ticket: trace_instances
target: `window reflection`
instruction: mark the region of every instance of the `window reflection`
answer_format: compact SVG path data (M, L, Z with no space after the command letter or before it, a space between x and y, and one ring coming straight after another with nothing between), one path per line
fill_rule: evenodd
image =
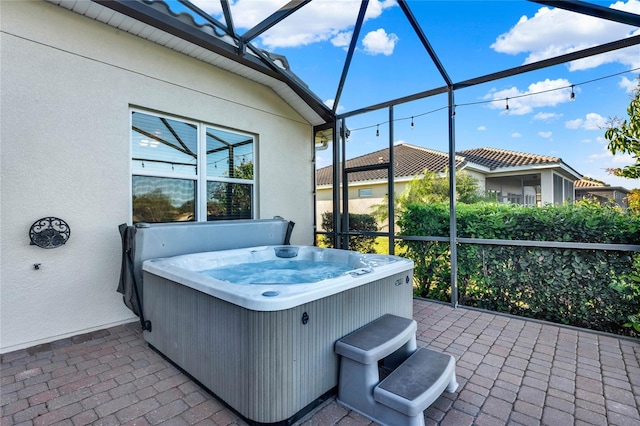
M133 223L146 222L151 223L185 221L195 221L195 180L190 180L155 177L141 176L133 176Z
M133 222L165 222L254 218L254 136L185 120L175 119L138 111L132 111L131 148ZM198 155L205 151L205 161Z
M208 220L239 219L248 219L252 218L252 185L224 182L208 182L207 187L207 214Z
M212 177L220 177L246 179L253 179L253 137L219 129L207 128L206 135L207 169L207 176Z

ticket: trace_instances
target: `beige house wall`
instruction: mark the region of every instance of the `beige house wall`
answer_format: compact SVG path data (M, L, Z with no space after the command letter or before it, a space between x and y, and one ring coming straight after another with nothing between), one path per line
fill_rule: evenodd
M388 192L388 185L386 181L372 181L372 182L353 185L349 186L349 212L359 214L371 214L375 206L380 204L385 201L385 197ZM316 216L318 230L325 230L321 228L322 221L322 213L332 211L333 206L332 197L332 188L328 186L317 187ZM396 194L400 194L406 187L408 180L397 180L395 184L394 190ZM361 197L360 190L371 190L371 196Z
M486 178L485 174L472 170L466 169L462 170L469 175L477 181L478 185L478 191L482 193L486 190Z
M270 89L44 1L0 1L1 47L1 161L0 354L10 351L135 320L116 291L120 269L120 238L116 226L131 220L130 107L141 108L227 127L257 135L257 219L279 215L296 223L292 243L313 244L313 153L312 126ZM29 244L29 228L36 219L49 216L61 217L71 226L69 243L56 249L43 249Z

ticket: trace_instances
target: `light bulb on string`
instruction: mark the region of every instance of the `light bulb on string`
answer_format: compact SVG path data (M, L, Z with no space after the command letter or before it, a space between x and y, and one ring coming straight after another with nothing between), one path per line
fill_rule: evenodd
M575 101L576 95L575 86L578 86L626 73L640 70L640 66L633 69L601 77L586 81L582 81L576 84L570 84L570 101ZM452 119L456 115L457 111L456 110L457 106L468 106L480 104L491 103L500 101L499 97L493 99L474 102L464 103L457 105L450 106ZM569 86L564 86L562 87L518 95L515 97L518 98L528 96L538 95L543 93L560 90L565 91ZM505 101L504 114L510 114L509 97L504 98ZM435 110L418 114L418 116L422 116L428 114L448 108L444 106ZM416 115L410 116L411 120L411 129L413 130L415 126L414 120ZM374 127L369 125L361 128L351 129L351 131L357 131ZM376 136L379 136L379 123L376 126ZM409 117L405 117L397 120L405 120ZM347 133L347 138L349 137L349 133Z

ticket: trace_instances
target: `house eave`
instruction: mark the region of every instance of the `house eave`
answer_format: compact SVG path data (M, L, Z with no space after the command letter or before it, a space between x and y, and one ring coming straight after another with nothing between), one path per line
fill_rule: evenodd
M582 186L580 187L576 187L575 190L578 191L613 191L622 192L628 195L631 191L623 187L619 186Z
M462 166L458 168L459 171L463 171L467 170L485 174L490 174L492 170L485 166L480 165L469 161L466 161Z
M575 178L575 180L582 178L582 175L570 167L563 163L546 163L544 164L535 164L519 166L501 167L489 171L487 177L492 177L509 175L513 175L514 173L525 174L533 172L550 171L562 171L567 175Z
M270 61L266 55L242 49L233 43L230 37L216 35L212 27L207 27L211 31L205 31L199 26L183 17L172 14L163 2L154 2L155 8L148 2L125 0L94 0L82 2L63 0L45 0L49 2L105 24L155 43L271 88L278 95L313 126L334 121L334 114L318 97L278 65ZM166 11L161 10L163 4Z

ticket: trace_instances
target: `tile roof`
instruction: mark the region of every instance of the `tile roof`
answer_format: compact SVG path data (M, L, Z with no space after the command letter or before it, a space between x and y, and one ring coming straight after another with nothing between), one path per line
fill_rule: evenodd
M607 185L601 182L592 181L590 180L581 179L576 181L575 182L574 184L576 188L592 188L596 187L599 188L606 187Z
M445 171L448 165L448 153L407 144L399 144L394 146L394 178L411 177L422 173L426 170L436 172ZM389 149L387 148L357 157L346 161L346 168L353 168L385 163L389 163ZM385 180L387 176L387 168L371 170L349 173L349 182L377 180ZM317 170L317 185L328 185L332 183L333 166L328 166ZM465 161L464 157L456 156L456 167L463 165Z
M629 194L631 191L624 187L620 186L612 186L608 184L598 181L586 179L575 180L574 185L576 191L580 191L583 193L594 193L592 194L615 191Z
M542 164L559 163L563 161L560 158L512 151L500 149L483 147L485 148L479 148L459 151L458 154L464 156L467 161L484 166L492 170L499 168Z
M559 164L563 162L560 158L485 147L460 151L456 154L456 164L458 168L464 165L471 163L493 170L504 167L510 167L545 164ZM422 173L426 170L434 172L443 172L448 165L448 153L407 144L399 144L394 146L395 162L394 174L395 178L404 177L411 177ZM368 166L389 161L389 148L347 160L346 168ZM380 169L349 173L349 182L386 179L387 173L386 169ZM333 166L328 166L317 170L317 185L328 185L332 183Z

